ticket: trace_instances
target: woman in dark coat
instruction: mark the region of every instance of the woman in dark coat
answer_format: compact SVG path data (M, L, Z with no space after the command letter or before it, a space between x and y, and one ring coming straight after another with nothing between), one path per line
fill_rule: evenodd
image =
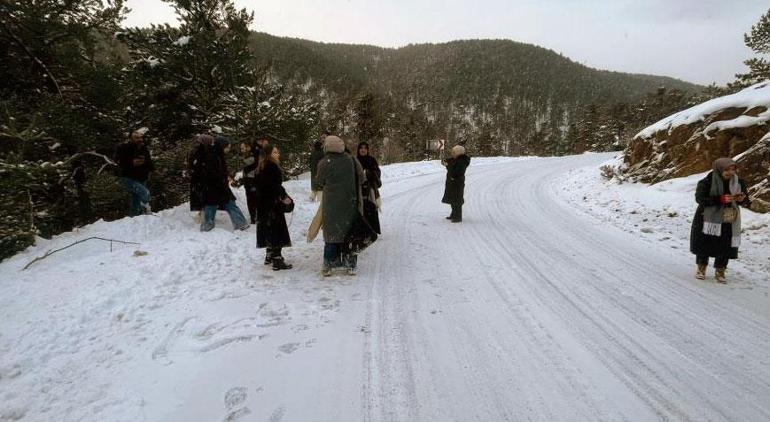
M357 151L357 158L363 169L364 173L364 179L362 185L363 200L367 202L364 205L364 217L375 232L381 234L379 218L379 212L380 196L379 189L382 185L381 180L381 172L377 160L369 154L369 144L365 142L361 142L358 146Z
M256 224L257 220L257 204L258 198L257 171L259 156L259 148L255 145L249 142L241 142L240 149L243 167L241 171L242 175L240 182L244 188L247 200L247 205L250 217L251 224Z
M751 205L744 182L738 178L736 162L729 158L720 158L714 162L714 170L698 183L695 196L698 206L692 225L690 250L696 257L697 268L696 279L704 279L710 256L715 258L715 270L717 282L726 283L726 269L729 259L736 259L738 255L738 249L740 245L741 223L740 206L748 207Z
M275 145L268 145L263 148L258 167L258 187L259 195L257 203L257 248L266 248L265 265L272 264L274 271L291 269L292 265L286 263L282 255L282 248L291 246L291 241L284 213L284 205L291 205L291 199L287 194L282 184L283 176L280 166L280 151Z
M192 174L191 187L191 192L196 192L196 199L203 210L203 220L201 224L201 231L209 231L214 228L217 209L224 209L228 214L235 230L245 230L250 226L235 202L235 197L230 189L229 182L229 175L226 162L224 148L227 143L227 139L219 138L215 144L214 139L209 135L200 135L198 138L200 143L189 159Z
M470 163L470 157L466 155L465 147L458 145L452 148L452 158L445 161L447 172L447 177L445 187L445 192L442 201L443 203L451 205L452 211L448 219L454 223L458 223L462 221L462 206L464 202L465 173Z

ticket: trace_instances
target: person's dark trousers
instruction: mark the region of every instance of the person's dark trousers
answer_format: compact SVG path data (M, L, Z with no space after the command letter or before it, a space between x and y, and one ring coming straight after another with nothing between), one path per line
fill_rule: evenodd
M450 217L450 218L453 222L457 222L462 221L462 205L460 204L453 204L451 205L452 211Z
M730 258L724 257L716 257L715 260L714 267L717 268L723 268L721 269L727 268L728 263ZM709 256L697 256L696 261L697 265L701 265L708 266L709 262Z
M342 252L342 243L325 243L323 256L324 266L327 268L333 268L340 265L340 256Z
M246 190L247 206L250 218L251 224L256 224L257 220L257 205L258 199L256 189L247 187Z

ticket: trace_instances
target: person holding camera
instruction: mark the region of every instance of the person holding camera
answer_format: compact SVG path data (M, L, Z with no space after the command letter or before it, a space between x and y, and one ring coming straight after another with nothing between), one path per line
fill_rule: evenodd
M452 157L441 162L447 168L447 176L445 186L445 192L441 203L450 204L452 210L450 216L446 218L453 223L458 223L462 222L462 206L464 202L465 173L470 163L470 158L466 153L465 147L456 144L451 151Z
M698 182L695 198L698 205L692 225L690 250L696 257L697 270L696 279L704 280L710 257L715 258L715 279L721 283L726 283L726 268L730 259L736 259L741 241L741 213L740 206L750 207L751 202L748 196L745 183L739 179L737 172L737 165L732 158L721 158L714 161L713 170L705 178Z

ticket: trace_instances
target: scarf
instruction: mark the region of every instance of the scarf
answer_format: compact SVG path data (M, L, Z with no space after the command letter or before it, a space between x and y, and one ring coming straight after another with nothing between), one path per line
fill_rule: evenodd
M737 216L735 220L732 224L732 237L731 246L735 248L740 247L741 221L740 207L733 201L726 205L720 204L704 207L704 219L703 234L718 237L722 235L723 212L725 207L731 207L736 210ZM732 159L726 158L721 158L715 161L713 170L711 183L710 196L715 197L721 196L726 193L725 186L725 182L721 174L727 168L735 164ZM735 195L741 193L741 186L737 175L733 175L728 184L730 194Z

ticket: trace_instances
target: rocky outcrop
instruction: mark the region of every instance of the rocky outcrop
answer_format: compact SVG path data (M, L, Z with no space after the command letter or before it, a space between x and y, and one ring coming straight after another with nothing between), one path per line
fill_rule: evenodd
M751 197L759 199L759 209L770 204L770 81L747 88L735 94L711 100L668 117L640 132L629 144L624 155L624 175L643 182L654 183L672 178L682 177L711 170L714 159L722 157L735 157L739 164L741 177L749 184Z

